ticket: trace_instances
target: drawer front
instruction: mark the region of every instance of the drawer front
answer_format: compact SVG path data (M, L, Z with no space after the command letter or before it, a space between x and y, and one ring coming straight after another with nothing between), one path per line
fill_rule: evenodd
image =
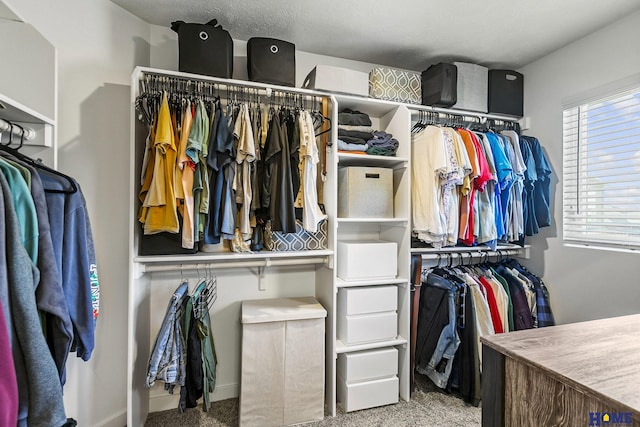
M342 378L338 378L338 399L342 404L345 412L353 411L385 405L397 403L399 399L399 379L395 376L393 377L358 383L348 384Z
M381 341L393 339L397 337L397 316L396 312L384 312L382 313L340 317L338 320L338 337L346 345L361 343Z
M338 312L344 315L352 315L365 314L397 310L397 287L393 285L387 286L375 286L351 288L343 288L339 289L338 298Z
M395 278L397 275L397 243L393 242L377 241L365 241L359 242L343 241L339 241L337 246L338 252L338 262L337 275L344 280L362 280L378 278Z
M371 350L340 354L338 355L337 368L338 375L348 383L367 381L382 378L394 376L398 374L398 350L395 348L384 348L386 349Z

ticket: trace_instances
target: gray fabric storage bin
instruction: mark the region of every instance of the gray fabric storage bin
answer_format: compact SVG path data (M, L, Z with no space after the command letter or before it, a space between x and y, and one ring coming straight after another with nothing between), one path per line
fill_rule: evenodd
M488 113L488 68L475 64L460 62L454 62L458 70L457 89L457 101L452 108Z
M369 74L369 96L374 98L421 105L421 77L420 73L406 71L390 68L379 67L371 70Z
M367 218L392 218L394 214L393 177L393 170L388 168L350 166L338 169L338 216L342 218L352 218L356 217Z

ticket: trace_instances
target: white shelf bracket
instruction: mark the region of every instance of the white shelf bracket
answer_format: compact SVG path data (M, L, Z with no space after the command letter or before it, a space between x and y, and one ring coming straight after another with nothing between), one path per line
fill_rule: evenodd
M263 281L265 273L265 270L272 265L271 260L270 258L266 258L264 262L264 266L262 266L258 267L258 286L260 291L266 291L266 288Z

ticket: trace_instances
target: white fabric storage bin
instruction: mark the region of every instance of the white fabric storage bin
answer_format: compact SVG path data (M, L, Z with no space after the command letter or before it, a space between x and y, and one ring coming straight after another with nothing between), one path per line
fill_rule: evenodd
M342 341L344 345L349 345L381 341L396 339L398 330L397 321L397 314L394 310L393 312L387 312L359 315L349 316L339 312L337 321L338 339Z
M338 217L347 218L359 217L364 218L392 218L394 215L393 170L388 168L368 167L351 166L338 169Z
M350 384L356 382L368 381L376 379L394 376L398 374L398 349L391 347L382 349L370 350L339 354L337 362L337 373L346 383Z
M460 62L454 62L458 70L457 83L457 101L452 108L482 112L488 112L488 68L475 64Z
M344 280L388 279L394 279L397 275L397 243L376 240L364 241L338 241L337 246L337 255L338 259L337 276Z
M240 403L239 420L241 426L281 426L323 419L324 415L325 320L326 310L312 297L303 297L246 301L242 301L242 342Z
M385 405L397 403L399 399L399 381L397 376L370 381L349 384L342 378L338 376L338 385L337 389L338 399L342 404L345 412L353 411Z
M397 287L393 285L384 285L382 286L376 286L340 288L338 292L338 311L347 315L352 315L365 314L397 310Z
M339 67L323 65L317 65L307 76L304 81L302 87L305 88L340 93L368 96L369 82L369 77L368 73L361 72Z

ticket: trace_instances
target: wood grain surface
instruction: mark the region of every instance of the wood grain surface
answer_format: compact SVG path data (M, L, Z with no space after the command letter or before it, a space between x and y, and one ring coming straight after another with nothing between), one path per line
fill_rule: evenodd
M633 412L634 425L640 421L640 315L633 315L495 335L481 338L484 345L506 356L504 373L505 389L505 425L570 425L580 417L581 425L588 425L588 412L608 410ZM522 413L531 418L512 418Z

